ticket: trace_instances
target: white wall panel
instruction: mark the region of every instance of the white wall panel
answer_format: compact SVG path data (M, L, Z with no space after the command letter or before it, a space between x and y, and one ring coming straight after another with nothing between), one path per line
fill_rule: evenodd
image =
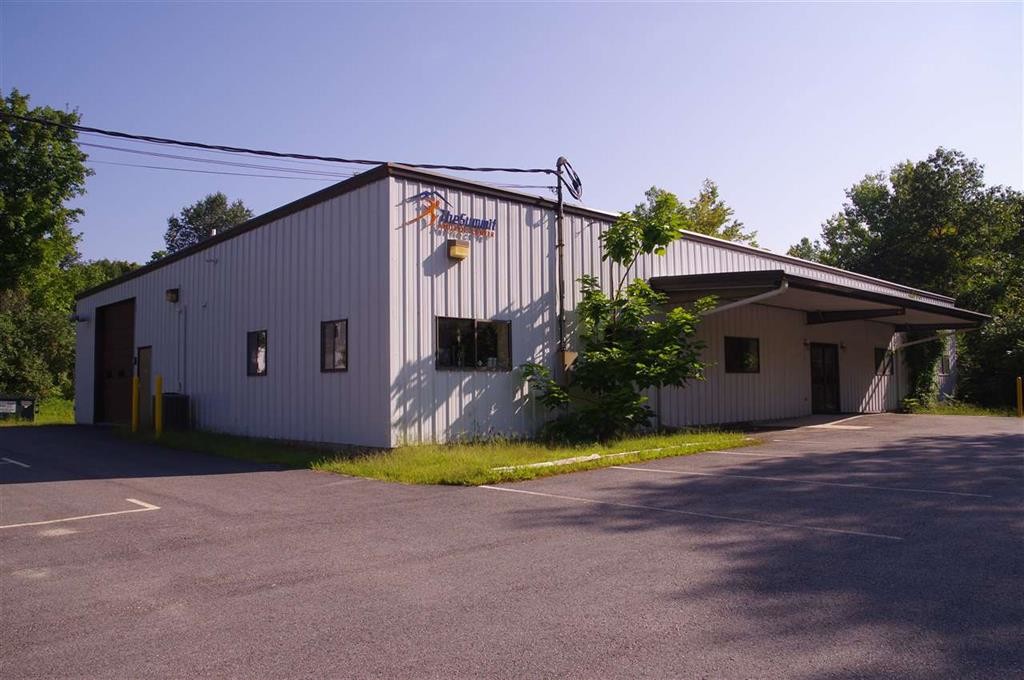
M549 211L514 202L403 180L392 180L391 303L396 312L391 319L391 366L393 385L391 399L393 443L451 440L488 435L512 435L532 432L538 419L516 372L435 369L436 317L511 320L511 346L513 367L528 361L551 363L556 344L553 248L553 217ZM452 205L452 212L498 221L494 237L459 236L430 228L425 220L410 224L421 206L411 198L428 189L438 189ZM468 238L472 248L468 259L455 263L446 256L448 238Z
M528 198L498 197L432 182L390 177L311 206L81 300L78 309L92 320L78 325L76 419L92 421L95 307L136 297L136 346L153 346L153 372L164 375L166 389L190 394L198 427L253 436L372 445L533 433L545 411L529 399L516 372L443 371L435 368L435 319L439 316L511 320L512 366L535 360L554 368L557 347L555 225L553 210ZM809 359L802 340L845 343L840 359L842 408L851 411L876 411L895 406L894 378L874 376L873 347L889 344L892 327L866 321L806 327L804 313L752 305L708 318L699 332L708 340L709 381L680 390L665 390L661 400L664 423L681 425L788 417L810 412ZM810 278L948 305L948 298L697 235L688 235L663 257L642 257L629 277L778 269ZM610 221L570 212L565 219L567 329L571 337L581 274L596 274L607 290L622 277L622 269L602 261L599 237ZM439 189L455 212L498 221L494 238L473 237L469 259L453 263L446 254L448 234L411 221L422 207L409 199L425 189ZM727 333L761 337L762 373L756 376L720 375L721 337ZM350 370L344 374L319 372L319 322L348 318ZM268 376L260 378L245 376L246 331L268 329ZM178 306L163 301L165 288L181 288Z
M435 319L439 316L512 320L513 367L531 359L555 368L557 338L554 212L549 209L532 206L527 202L482 197L432 184L392 178L391 303L396 312L391 321L393 443L448 440L497 434L528 435L544 418L544 410L527 398L516 373L437 370L434 366ZM893 328L865 321L806 327L804 312L753 305L706 318L699 334L707 341L708 381L680 390L663 390L662 408L665 425L684 425L761 420L810 414L810 354L803 341L844 343L840 355L841 405L844 412L879 411L895 406L893 378L874 375L874 346L888 347ZM666 256L641 258L629 278L784 268L789 273L904 296L906 289L749 249L724 248L712 239L689 237L671 246ZM565 222L567 300L567 330L574 331L574 309L579 297L578 278L586 273L598 276L607 291L622 277L622 269L601 260L600 235L609 223L570 213ZM499 221L495 238L473 238L469 259L459 263L447 260L444 244L453 235L429 228L424 221L408 225L420 208L411 197L436 188L452 203L452 212ZM723 335L748 335L761 338L762 373L755 375L726 375L721 367Z
M811 413L811 387L810 352L805 343L823 343L839 345L840 408L844 412L880 412L894 408L897 404L895 377L875 375L874 349L890 347L894 335L890 326L863 321L807 326L802 312L757 305L749 305L706 317L700 325L697 337L707 345L702 355L707 364L705 381L692 381L684 388L669 388L662 391L660 412L663 424L676 427L710 424L747 422L803 416ZM760 340L760 374L729 374L724 371L724 336L754 337Z
M76 366L76 421L92 422L93 358L96 307L131 297L136 297L136 346L152 345L153 373L164 376L165 391L182 391L190 395L196 427L248 436L385 446L390 443L388 388L388 254L387 180L381 180L269 223L79 301L78 311L89 315L91 322L78 324L78 360ZM320 373L320 321L348 318L349 371L337 373ZM266 377L246 376L246 332L268 330L268 369ZM179 287L182 296L177 306L164 301L164 290Z

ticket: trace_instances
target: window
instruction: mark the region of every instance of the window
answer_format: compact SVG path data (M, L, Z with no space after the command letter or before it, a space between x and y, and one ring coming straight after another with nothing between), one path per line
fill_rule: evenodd
M252 331L247 333L247 376L265 376L267 373L267 330L261 330L259 331Z
M347 319L321 322L321 372L338 372L347 370Z
M892 355L887 349L875 347L874 353L875 374L879 376L889 375L893 375L893 368Z
M492 321L437 317L437 341L436 368L454 370L464 369L471 370L511 371L510 332L511 325L509 321Z
M943 348L943 353L940 357L939 368L939 374L944 376L949 375L951 365L949 351L947 348Z
M725 337L725 373L760 373L759 352L759 338Z

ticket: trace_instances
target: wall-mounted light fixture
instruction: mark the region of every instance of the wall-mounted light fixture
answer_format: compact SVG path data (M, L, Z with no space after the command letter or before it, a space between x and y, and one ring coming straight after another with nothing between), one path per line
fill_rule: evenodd
M802 342L802 343L805 348L809 348L811 343L810 342L808 339L804 338Z
M844 351L847 349L847 348L844 341L840 341L839 346L840 349Z
M165 301L172 303L177 303L179 300L179 288L173 288L165 290Z
M455 260L462 260L468 258L470 251L470 242L465 240L449 239L447 242L447 253L449 258Z

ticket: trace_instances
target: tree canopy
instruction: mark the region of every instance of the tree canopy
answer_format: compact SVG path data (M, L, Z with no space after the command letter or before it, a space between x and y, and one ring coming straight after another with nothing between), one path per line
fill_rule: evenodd
M1024 193L1003 186L986 187L983 165L959 151L940 148L923 161L898 163L887 173L870 174L846 191L847 203L823 224L820 240L803 239L788 250L789 254L909 285L955 296L959 305L994 316L979 332L965 335L961 355L961 373L964 395L982 403L1008 403L1012 390L1012 377L1024 373L1024 294L1021 283L1024 278ZM919 388L927 390L931 369L926 355L921 362Z
M23 275L39 265L46 255L47 241L67 240L72 225L81 214L81 210L69 207L67 202L85 193L85 179L93 172L84 165L86 156L75 143L77 135L73 130L18 120L7 115L0 115L2 122L0 126L0 290L9 290L15 287ZM76 111L66 112L46 107L29 108L29 97L14 89L0 100L0 113L44 119L68 125L78 123L79 115Z
M222 191L208 195L191 205L185 207L176 215L170 217L164 237L166 250L154 252L151 259L155 260L197 244L211 236L215 231L219 233L228 230L254 217L252 211L244 205L241 200L230 201Z
M4 120L0 135L0 392L44 397L55 395L70 397L72 393L75 335L74 325L69 319L77 292L120 275L137 266L128 262L102 260L83 263L78 248L80 236L71 229L82 211L68 207L68 202L85 192L85 179L92 173L83 165L87 157L76 147L76 132L0 116ZM29 98L14 89L2 102L1 112L68 123L78 122L78 114L61 112L46 107L28 108Z
M743 223L733 218L734 212L721 198L717 184L710 179L706 179L696 197L684 204L670 193L654 186L645 193L648 206L658 205L661 195L670 195L673 200L671 207L662 205L663 209L671 210L674 214L671 222L676 228L695 232L726 240L745 243L757 247L756 231L745 231Z

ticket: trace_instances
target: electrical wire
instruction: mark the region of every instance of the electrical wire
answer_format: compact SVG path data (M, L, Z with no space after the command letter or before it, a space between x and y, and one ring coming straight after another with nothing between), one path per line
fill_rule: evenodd
M223 171L205 170L190 168L183 168L167 166L161 166L89 159L85 162L90 164L95 163L119 166L163 170L219 175L265 178L301 180L327 182L334 182L339 178L321 177L304 177L250 173L244 173Z
M323 161L306 161L283 158L278 161L284 163L314 167L318 168L335 167L340 164L333 162L327 163ZM213 155L221 155L231 157L237 157L240 155L236 152L212 150L203 150L207 153ZM88 132L82 132L81 135L91 139L96 139L107 140L105 136L99 134ZM135 143L164 147L168 145L157 142L138 140L127 140ZM85 142L75 142L81 144Z
M136 167L140 168L232 176L238 176L264 178L304 180L330 182L351 177L358 173L332 173L324 177L304 177L250 173L245 173L164 166L130 163L88 158L85 163L94 163L127 167ZM527 188L546 189L554 191L557 187L546 185L487 183L491 186L503 188ZM254 166L258 168L274 169L291 172L289 168L273 168L273 166Z
M270 165L244 163L215 159L164 153L152 151L85 142L75 142L81 147L94 148L126 153L199 163L203 163L243 168L293 173L305 175L317 175L329 179L338 179L351 177L355 173L340 173L336 171L310 170ZM552 191L557 189L552 185L508 183L486 183L491 186L503 188L526 189L546 189ZM163 169L188 171L188 169L165 166L157 166L98 160L94 160L90 158L89 162L121 165L128 167L141 167L153 169ZM259 174L235 173L219 173L224 174L244 176L271 177L290 179L301 179L298 177L285 177ZM205 174L215 174L212 170Z
M222 165L234 167L280 171L302 174L308 174L323 175L331 177L347 177L352 175L335 171L298 169L278 166L236 162L175 154L169 154L151 151L84 142L76 142L79 146L109 150L127 153L194 162Z
M364 159L349 159L311 154L290 153L213 144L129 133L75 124L70 124L0 111L2 117L79 132L89 132L110 137L209 150L215 150L279 158L292 158L306 160L318 160L328 162L368 165L382 165L384 161ZM472 172L492 172L557 174L556 170L545 168L523 168L483 166L479 167L459 165L415 163L401 163L406 166L427 169L442 169Z

